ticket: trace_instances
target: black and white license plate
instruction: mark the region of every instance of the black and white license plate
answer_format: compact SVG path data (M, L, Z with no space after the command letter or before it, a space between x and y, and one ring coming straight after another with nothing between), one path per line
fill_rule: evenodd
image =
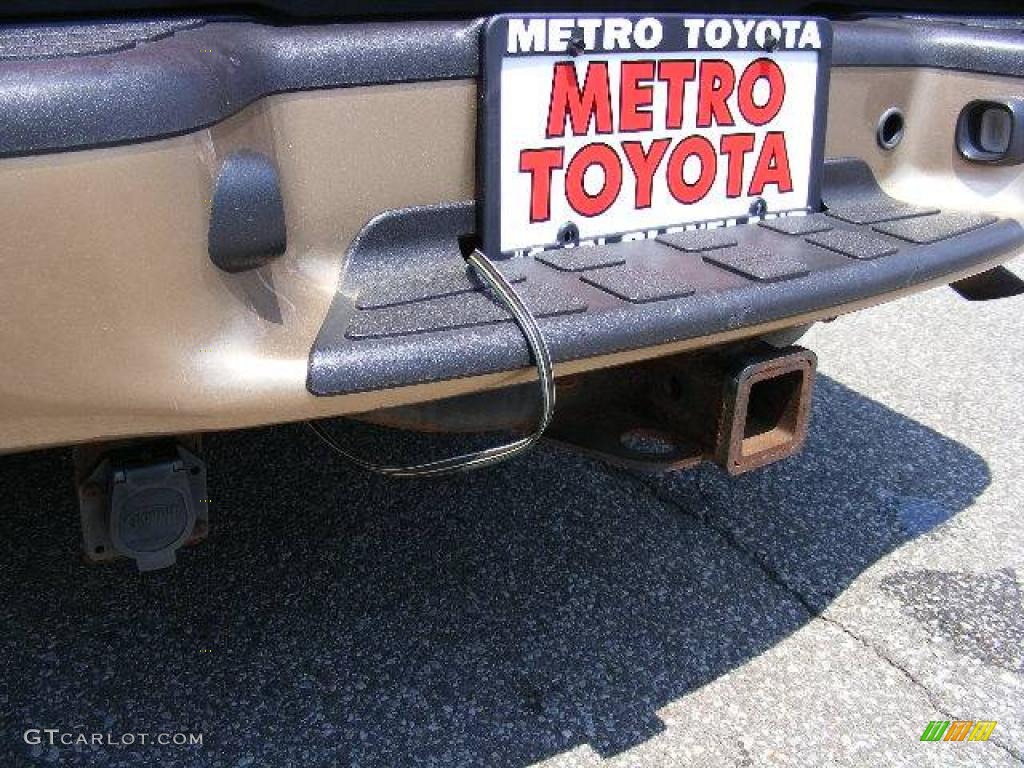
M818 207L832 34L827 19L766 17L696 17L677 14L606 16L503 15L492 18L483 31L479 154L479 232L489 254L511 254L578 243L638 239L700 222L732 223L766 211L769 215Z

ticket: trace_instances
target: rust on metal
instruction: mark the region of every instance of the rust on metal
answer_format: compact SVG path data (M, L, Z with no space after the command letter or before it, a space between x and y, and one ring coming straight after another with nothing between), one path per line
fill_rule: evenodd
M745 360L737 366L727 380L715 459L731 474L740 474L785 458L799 451L806 439L817 358L812 351L793 346L785 351L761 353Z

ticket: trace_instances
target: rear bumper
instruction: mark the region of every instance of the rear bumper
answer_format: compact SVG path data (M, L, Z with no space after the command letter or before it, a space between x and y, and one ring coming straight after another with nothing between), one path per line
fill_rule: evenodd
M0 62L0 151L3 239L0 248L0 358L0 451L132 436L219 430L375 410L515 384L533 377L523 344L511 323L486 321L415 334L349 335L360 291L395 279L362 245L371 235L387 239L395 262L419 271L463 266L450 239L471 229L474 180L477 23L392 23L275 27L220 21L187 28L135 45L101 47L84 56L45 50ZM527 279L585 303L588 310L542 319L562 375L723 343L826 318L985 270L1019 249L1024 179L1014 168L991 171L965 165L951 148L958 109L970 98L1024 96L1024 81L1000 75L1024 44L979 39L990 32L945 27L941 46L914 45L914 59L873 58L857 23L836 25L827 155L858 155L894 197L944 209L994 212L1001 220L924 246L837 219L833 229L863 229L898 246L896 255L863 262L754 225L737 232L740 243L780 250L806 262L809 274L769 283L746 278L694 254L649 244L651 252L626 258L674 271L696 289L689 297L634 304L570 274L535 262ZM273 161L279 173L287 233L287 251L266 267L237 275L219 271L209 257L210 200L225 157L239 150L257 151ZM876 117L894 103L907 113L909 130L898 151L885 154L874 145ZM389 234L415 220L427 229L401 242ZM386 332L389 312L379 307L370 319ZM983 47L993 54L982 62L965 55ZM986 77L955 71L957 67L998 74Z
M864 303L982 269L1024 245L1024 230L1017 222L983 214L956 213L899 202L881 193L866 164L855 159L826 162L823 194L829 213L682 233L658 239L543 254L503 262L522 296L538 317L554 360L562 364L687 342L693 347L708 346L718 338L755 335L766 326L794 324L793 318L836 315L845 305ZM361 233L347 256L348 269L311 352L308 387L316 395L341 395L514 370L530 366L528 351L519 331L467 272L458 247L457 235L473 231L473 205L463 204L391 212L374 219Z

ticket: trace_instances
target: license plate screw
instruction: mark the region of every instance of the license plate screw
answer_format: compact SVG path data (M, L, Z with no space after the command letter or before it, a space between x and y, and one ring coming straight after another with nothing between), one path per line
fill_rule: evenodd
M580 235L578 227L573 222L569 221L561 226L558 231L557 236L558 242L562 245L578 244Z

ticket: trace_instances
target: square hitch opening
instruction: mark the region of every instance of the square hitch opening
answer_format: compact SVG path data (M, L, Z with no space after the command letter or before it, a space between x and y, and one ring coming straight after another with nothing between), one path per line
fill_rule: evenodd
M726 380L718 433L717 460L731 474L740 474L787 457L800 450L806 438L817 357L809 350L797 347L787 349L762 353L739 364Z

